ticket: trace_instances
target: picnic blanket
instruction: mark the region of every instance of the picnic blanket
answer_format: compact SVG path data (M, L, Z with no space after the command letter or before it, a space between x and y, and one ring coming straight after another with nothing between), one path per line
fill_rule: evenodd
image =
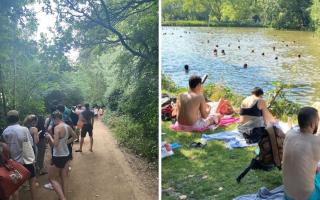
M250 146L256 146L257 144L258 143L252 144L247 144L247 143L242 134L236 129L235 129L231 131L227 131L211 134L202 134L202 140L210 141L214 140L218 140L226 142L225 143L226 148L230 149L237 148L242 148ZM291 127L286 123L282 122L281 122L279 122L275 125L279 128L282 129L285 134ZM292 127L295 128L297 127Z
M270 191L265 187L260 188L257 193L258 194L250 194L237 197L232 200L283 200L284 198L284 186L282 185Z
M246 140L244 139L242 134L236 129L231 131L226 131L213 134L202 134L202 140L209 141L217 140L224 141L225 143L226 148L230 149L237 148L241 148L251 146L255 146L258 144L247 144Z

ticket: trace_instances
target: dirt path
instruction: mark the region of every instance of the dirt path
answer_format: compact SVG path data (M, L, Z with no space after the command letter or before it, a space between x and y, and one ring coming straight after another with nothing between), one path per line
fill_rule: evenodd
M69 181L68 200L91 200L95 199L108 200L150 200L157 199L157 185L158 179L154 180L155 181L149 179L149 183L147 186L145 180L149 178L140 178L141 175L137 169L131 168L127 160L131 160L126 153L123 153L120 149L106 126L101 121L96 120L93 131L94 131L94 139L93 152L89 152L89 138L86 136L82 153L73 153L74 158L71 164L72 168ZM36 199L44 199L49 200L58 199L54 191L42 188L47 181L47 175L39 177L39 181L40 185L37 189ZM24 190L22 199L28 199L25 191ZM78 149L80 144L75 144L73 150ZM145 176L147 173L142 172L142 176ZM149 184L151 180L153 183Z

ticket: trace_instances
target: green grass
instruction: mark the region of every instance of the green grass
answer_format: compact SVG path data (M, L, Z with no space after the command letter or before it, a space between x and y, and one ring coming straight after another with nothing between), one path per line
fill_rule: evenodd
M177 142L183 147L174 151L174 155L166 158L162 160L162 199L167 200L179 199L179 195L187 195L188 199L199 199L204 200L208 199L221 200L231 199L241 195L252 193L256 193L259 188L264 186L270 189L272 189L282 184L281 172L276 168L270 172L251 170L244 178L239 185L235 179L248 165L254 156L255 147L244 148L231 150L225 148L223 142L215 141L210 141L204 149L189 149L189 144L193 141L200 141L201 133L179 132L173 132L169 127L172 122L162 122L162 132L167 134L162 136L162 141L166 141L170 143ZM219 128L214 131L205 133L219 132L225 130L233 130L236 125L232 125L225 128Z

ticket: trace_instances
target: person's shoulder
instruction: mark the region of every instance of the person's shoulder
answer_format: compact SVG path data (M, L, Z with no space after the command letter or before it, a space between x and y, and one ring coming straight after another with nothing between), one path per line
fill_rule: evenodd
M286 135L286 138L294 137L294 136L298 135L298 130L297 130L293 128L291 129L288 131L287 131L285 135Z

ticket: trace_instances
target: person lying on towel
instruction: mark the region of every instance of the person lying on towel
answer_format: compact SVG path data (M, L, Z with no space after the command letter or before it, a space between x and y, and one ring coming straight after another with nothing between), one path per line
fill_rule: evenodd
M305 107L300 109L298 116L299 129L293 129L289 130L284 141L283 164L282 168L285 197L286 200L320 200L320 175L319 171L320 151L320 136L316 135L318 129L319 119L318 113L316 109L312 107Z
M240 121L238 127L237 127L239 132L242 133L248 144L250 144L259 142L263 134L264 134L266 125L272 124L276 122L276 120L269 111L266 103L263 97L264 92L261 88L256 87L252 90L252 94L243 100L240 109Z
M205 97L203 93L202 79L198 76L191 76L189 79L189 91L183 93L178 97L177 104L177 111L176 109L177 117L177 122L181 128L185 127L187 129L191 129L195 131L199 131L207 129L210 125L214 124L218 124L221 117L220 115L210 114L211 108L206 102Z

